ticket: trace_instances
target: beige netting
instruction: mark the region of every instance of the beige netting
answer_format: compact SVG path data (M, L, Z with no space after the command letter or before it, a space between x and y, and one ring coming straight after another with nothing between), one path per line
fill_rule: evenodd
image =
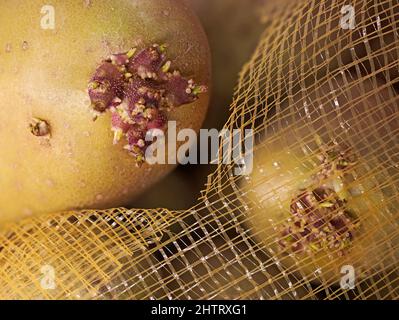
M269 23L252 58L242 71L226 129L253 129L255 133L255 155L253 173L248 176L234 176L235 165L219 165L209 179L198 205L187 211L114 209L105 211L85 211L46 215L3 226L0 236L0 297L4 298L205 299L217 298L290 299L365 299L369 298L394 299L399 297L399 161L399 110L396 84L399 47L398 23L399 5L397 1L366 0L353 2L355 25L353 29L342 28L340 18L349 11L340 12L346 1L315 1L284 1L283 10L267 7ZM341 264L352 266L356 274L354 290L342 288L339 281Z

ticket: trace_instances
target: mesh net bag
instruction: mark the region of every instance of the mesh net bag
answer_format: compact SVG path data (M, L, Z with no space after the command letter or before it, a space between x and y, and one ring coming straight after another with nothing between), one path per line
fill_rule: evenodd
M253 170L249 175L235 175L236 164L220 164L209 178L197 206L186 211L113 209L102 211L91 210L44 215L2 226L0 237L0 298L77 299L394 299L399 297L399 139L399 112L397 91L399 42L398 27L399 2L390 0L386 1L370 0L354 1L351 8L345 7L345 1L287 1L274 7L270 3L266 8L268 24L255 52L241 72L226 129L252 129L255 140ZM341 18L354 14L354 20Z

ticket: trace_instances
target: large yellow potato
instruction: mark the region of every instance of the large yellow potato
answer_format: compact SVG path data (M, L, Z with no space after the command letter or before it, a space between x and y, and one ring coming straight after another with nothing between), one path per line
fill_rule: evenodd
M399 218L397 188L399 184L397 166L399 118L398 98L390 87L380 82L356 78L348 73L322 84L317 90L305 90L290 99L281 107L281 112L265 134L264 140L255 152L255 166L250 181L242 187L248 191L248 197L253 208L246 218L256 238L273 250L280 261L291 271L295 270L308 280L331 285L338 285L346 265L353 266L357 280L389 270L397 265L399 257L399 235L398 230Z
M206 37L197 19L184 3L173 0L130 0L52 1L50 7L40 0L28 1L6 1L0 3L0 136L0 221L18 218L24 215L78 208L103 208L123 205L148 188L172 169L174 165L149 165L145 163L140 167L136 167L135 159L125 148L125 139L114 146L110 111L104 112L94 122L88 90L89 82L98 79L100 66L110 55L127 52L134 47L138 48L136 54L154 44L166 44L165 58L171 61L170 71L179 70L183 79L192 79L199 85L209 85L209 50ZM178 128L188 128L199 129L205 117L209 95L203 92L193 103L188 103L165 113L167 120L176 120Z

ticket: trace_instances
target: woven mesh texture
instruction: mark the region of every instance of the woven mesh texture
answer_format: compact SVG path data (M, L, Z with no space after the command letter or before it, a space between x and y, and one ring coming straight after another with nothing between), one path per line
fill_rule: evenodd
M268 23L256 50L240 74L226 129L254 129L255 139L253 172L247 176L234 176L235 165L219 164L209 177L198 205L186 211L119 209L59 213L39 216L2 226L0 234L0 298L77 299L394 299L399 297L399 101L397 93L399 42L398 28L399 2L391 0L385 1L372 0L352 1L356 22L353 29L342 28L341 17L346 14L340 11L347 1L302 1L280 1L273 7L270 3L265 9ZM355 273L355 289L342 288L341 266L353 266Z

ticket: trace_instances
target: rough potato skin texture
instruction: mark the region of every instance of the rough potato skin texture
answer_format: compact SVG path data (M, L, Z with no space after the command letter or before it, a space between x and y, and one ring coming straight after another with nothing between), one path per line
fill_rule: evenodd
M123 148L123 144L113 145L110 115L106 114L93 123L89 108L90 103L87 91L88 81L99 63L113 53L123 52L134 46L142 47L156 43L168 43L167 53L173 63L172 67L181 71L183 75L194 78L197 83L209 85L210 61L206 37L197 19L183 2L172 0L113 0L69 1L53 0L51 4L55 10L55 30L43 30L40 25L43 2L38 0L28 1L5 1L0 3L0 112L0 222L32 214L68 210L74 208L106 208L124 205L164 176L173 169L174 165L162 165L135 167L134 160ZM176 120L179 128L199 129L205 117L209 98L208 94L202 94L197 102L179 107L168 115L169 120ZM41 118L51 125L51 138L37 137L30 132L29 125L32 118Z
M354 266L357 279L365 278L372 271L378 273L398 264L399 254L397 239L389 239L395 234L398 221L398 213L394 198L397 181L388 179L392 164L386 159L396 153L395 143L399 126L398 110L394 101L395 94L391 88L380 88L378 94L365 99L364 94L375 90L375 84L369 80L358 80L350 83L339 78L333 84L334 95L330 85L323 85L315 91L304 92L302 97L298 95L293 97L289 110L297 110L294 122L289 128L276 131L276 135L267 135L267 139L255 154L255 165L249 186L253 191L248 194L251 201L256 204L249 214L249 224L256 238L266 246L279 253L280 263L297 271L309 280L330 285L338 285L342 275L341 268L346 265ZM352 189L362 190L364 194L348 197L348 208L356 214L360 223L353 233L353 239L346 253L342 256L332 255L330 251L323 249L311 255L301 252L288 256L277 242L281 240L281 227L286 220L294 217L290 208L291 202L301 188L309 189L309 178L320 166L314 151L307 157L302 150L315 150L312 136L317 132L325 142L337 138L347 142L357 156L356 164L347 172L356 179L348 183ZM310 102L308 112L317 117L319 105L324 107L323 117L311 124L305 117L301 118L299 110L303 109L303 97ZM342 110L338 112L334 105L335 96ZM340 126L345 121L346 130ZM378 82L380 86L385 84Z

